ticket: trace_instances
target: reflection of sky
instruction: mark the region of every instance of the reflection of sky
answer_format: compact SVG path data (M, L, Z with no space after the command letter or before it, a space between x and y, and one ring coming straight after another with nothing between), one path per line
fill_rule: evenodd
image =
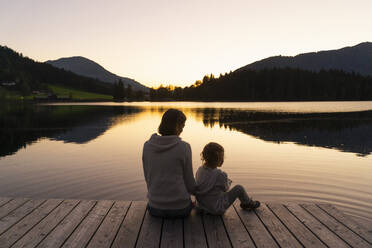
M340 101L336 102L328 102L322 101L324 102L131 102L117 103L113 102L109 103L104 102L88 103L65 103L45 104L48 105L77 105L100 106L137 106L142 107L156 111L164 111L169 108L176 108L181 109L184 111L189 111L196 108L226 108L250 110L261 111L286 112L305 112L303 113L312 112L348 112L359 111L372 110L372 101L352 101L344 102Z
M181 137L192 145L194 172L200 164L200 153L204 145L211 141L218 142L225 147L226 158L222 169L226 171L234 182L244 185L255 198L265 201L310 201L315 200L334 203L350 214L372 218L372 166L372 156L358 157L351 153L344 153L331 149L302 146L290 143L280 144L263 141L242 133L221 128L217 124L213 127L205 127L202 121L192 112L186 112L187 122ZM122 120L117 118L114 125L99 137L84 144L66 143L45 139L40 140L24 149L19 150L15 155L0 159L0 195L4 196L101 199L145 199L145 189L141 161L142 144L156 131L161 118L161 113L157 111L145 111Z

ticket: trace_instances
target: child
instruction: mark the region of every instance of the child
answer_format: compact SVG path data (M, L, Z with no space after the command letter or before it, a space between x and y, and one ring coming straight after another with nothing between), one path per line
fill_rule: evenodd
M200 209L212 214L222 215L238 197L241 203L240 207L245 210L248 210L257 208L261 205L259 201L253 201L247 194L244 188L240 185L236 185L228 192L232 181L228 178L226 173L216 167L221 167L224 161L224 148L217 143L211 142L206 145L203 150L201 155L202 157L203 165L199 167L196 173L196 181L198 189L198 193L196 196L197 202Z

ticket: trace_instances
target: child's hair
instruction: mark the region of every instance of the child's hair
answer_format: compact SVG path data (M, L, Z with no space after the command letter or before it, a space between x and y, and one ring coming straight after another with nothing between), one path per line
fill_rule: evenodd
M201 158L205 165L209 167L213 168L217 167L217 163L219 162L220 156L219 156L223 151L224 153L224 148L220 145L219 144L214 142L209 142L204 148L201 154Z

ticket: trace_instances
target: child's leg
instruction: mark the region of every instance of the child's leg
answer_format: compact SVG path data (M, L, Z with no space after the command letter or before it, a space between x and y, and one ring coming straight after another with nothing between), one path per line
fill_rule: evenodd
M243 186L239 185L235 185L231 190L227 192L229 204L229 207L238 197L242 204L249 204L253 201L252 200L248 195Z

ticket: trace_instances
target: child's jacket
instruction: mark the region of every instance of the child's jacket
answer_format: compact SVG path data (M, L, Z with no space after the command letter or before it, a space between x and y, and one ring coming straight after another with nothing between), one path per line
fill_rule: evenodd
M228 206L229 206L228 197L226 192L229 188L231 184L231 180L228 179L227 174L219 169L213 169L206 166L202 166L197 169L196 175L196 180L198 191L196 198L198 202L198 207L199 207L208 212L214 214L223 214Z

